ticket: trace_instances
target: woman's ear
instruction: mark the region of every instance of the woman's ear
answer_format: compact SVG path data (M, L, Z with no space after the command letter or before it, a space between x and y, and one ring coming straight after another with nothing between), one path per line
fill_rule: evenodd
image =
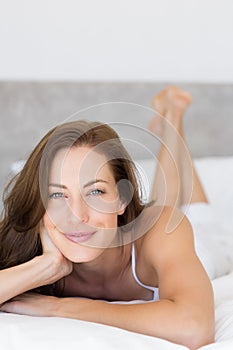
M119 204L119 208L117 213L119 214L117 215L123 215L125 211L127 205L125 201L121 200L120 200Z

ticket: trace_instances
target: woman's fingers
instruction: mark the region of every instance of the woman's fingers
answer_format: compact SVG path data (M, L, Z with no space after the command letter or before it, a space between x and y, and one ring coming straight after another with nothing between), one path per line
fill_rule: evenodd
M43 224L42 224L40 228L40 236L43 249L43 252L54 251L58 251L58 250L51 240L46 229L45 228Z
M55 245L51 239L47 231L42 223L40 227L40 236L43 249L43 255L50 258L51 262L55 265L55 274L54 281L56 281L61 278L71 273L73 269L73 265L72 262L67 259L60 251ZM54 276L54 270L52 275Z

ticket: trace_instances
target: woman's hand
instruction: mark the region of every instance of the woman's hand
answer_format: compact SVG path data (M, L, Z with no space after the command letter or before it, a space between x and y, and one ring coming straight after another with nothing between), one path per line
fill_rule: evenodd
M50 239L44 227L41 226L40 234L43 250L43 254L35 257L26 262L0 271L0 305L18 295L30 290L35 289L41 286L52 284L55 282L68 275L72 272L73 264L63 256Z
M42 295L35 293L25 293L15 297L9 301L4 303L0 307L0 311L11 313L21 314L25 315L34 316L54 316L57 307L60 299L52 296Z
M43 295L36 293L28 292L17 296L6 302L0 306L0 311L8 313L12 313L31 316L48 317L65 317L85 320L89 320L87 315L92 314L94 305L101 303L98 301L86 298L59 298L52 296ZM99 315L100 311L99 308L97 314ZM102 301L101 305L104 303Z
M43 250L43 255L41 256L49 260L50 264L48 265L50 265L48 269L49 276L48 277L48 281L46 281L46 284L50 284L55 282L62 278L63 277L68 275L72 272L73 266L72 262L65 258L63 255L53 243L50 238L46 230L43 225L41 225L40 234L41 241Z

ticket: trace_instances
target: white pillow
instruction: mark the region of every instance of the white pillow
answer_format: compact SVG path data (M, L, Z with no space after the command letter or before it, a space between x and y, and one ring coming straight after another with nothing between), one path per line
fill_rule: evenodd
M230 196L232 201L233 189L230 185L233 177L233 156L228 156L222 157L215 157L199 158L194 160L195 165L198 172L205 188L209 196L210 200L216 201L215 200L224 202L230 198Z
M11 172L14 174L16 174L21 171L25 163L25 160L19 160L21 161L17 161L13 162L10 168Z
M226 156L224 157L211 157L199 158L194 160L195 167L207 196L210 204L211 204L216 212L218 212L222 219L222 225L227 227L228 229L233 227L233 185L231 185L233 177L233 156ZM156 167L156 159L136 160L136 165L142 177L145 188L145 192L147 196L151 190Z
M227 156L223 157L207 157L194 159L194 164L210 201L224 203L229 200L233 201L232 200L233 196L233 186L230 186L231 182L233 178L233 156ZM142 159L135 162L146 184L152 185L156 166L156 159Z
M233 271L232 273L222 277L215 279L212 283L214 292L215 306L215 320L216 318L215 327L215 332L216 348L221 349L233 349L233 338L232 340L233 332ZM210 349L207 345L205 349ZM213 350L215 347L213 345ZM216 346L219 344L219 347ZM209 347L212 349L212 346Z

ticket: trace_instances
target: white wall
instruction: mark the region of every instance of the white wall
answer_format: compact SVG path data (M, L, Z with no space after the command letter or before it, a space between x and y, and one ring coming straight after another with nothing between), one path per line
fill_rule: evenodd
M152 81L182 81L205 82L233 82L233 0L227 0L76 0L0 0L0 80L110 80L133 81L137 80Z

